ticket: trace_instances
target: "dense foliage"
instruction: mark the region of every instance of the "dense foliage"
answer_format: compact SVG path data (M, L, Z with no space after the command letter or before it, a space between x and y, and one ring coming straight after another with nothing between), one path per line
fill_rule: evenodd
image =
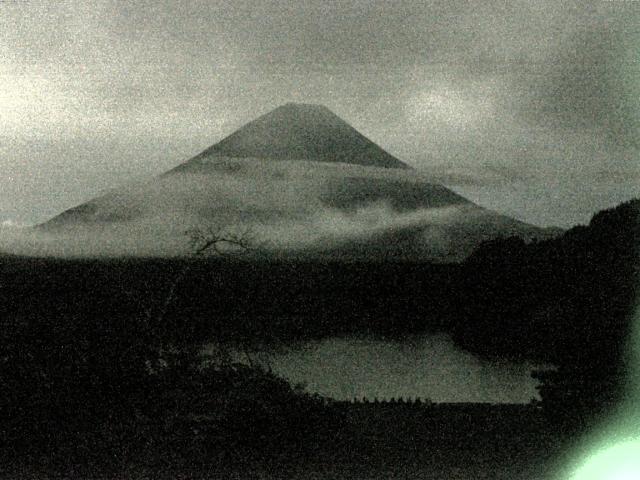
M114 467L138 461L175 465L181 462L208 461L231 463L255 456L280 454L293 451L301 456L322 448L335 432L338 416L328 414L326 400L308 394L264 369L201 355L200 349L165 346L166 351L154 351L140 341L145 332L134 332L124 325L118 330L105 330L98 324L87 322L68 327L58 325L50 330L23 328L12 335L5 333L2 340L3 354L0 373L3 382L0 403L0 441L5 447L3 461L10 462L27 458L29 463L56 464L110 464Z
M549 411L553 416L577 427L586 426L595 418L607 413L623 399L627 377L630 372L629 342L638 286L640 282L640 200L634 200L595 215L588 226L573 228L557 239L526 245L518 239L497 240L484 245L467 261L467 313L460 316L456 331L456 340L467 348L492 355L530 358L556 365L558 370L535 372L542 382L540 393Z

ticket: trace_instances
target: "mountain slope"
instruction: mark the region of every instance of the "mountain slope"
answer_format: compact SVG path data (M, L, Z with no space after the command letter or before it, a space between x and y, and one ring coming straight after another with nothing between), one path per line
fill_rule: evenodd
M170 171L149 181L122 188L66 211L38 227L37 231L47 235L47 248L56 243L65 254L121 256L142 255L186 255L190 252L183 232L192 228L237 229L249 232L268 254L280 258L320 258L344 260L366 260L457 261L466 257L483 241L498 237L516 235L527 239L548 237L553 233L482 208L406 166L368 140L324 107L288 104L252 122L204 152Z
M209 148L178 169L186 168L204 158L217 157L253 158L276 160L307 160L327 162L336 162L388 168L410 168L405 164L391 155L365 137L347 123L324 106L317 105L288 103L250 122L218 143Z

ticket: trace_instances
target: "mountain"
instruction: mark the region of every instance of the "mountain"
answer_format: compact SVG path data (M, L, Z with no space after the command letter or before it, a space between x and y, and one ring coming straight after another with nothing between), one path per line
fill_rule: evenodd
M209 148L179 168L187 168L203 159L215 157L254 158L274 160L308 160L326 162L335 162L389 168L410 168L365 137L326 107L318 105L288 103L250 122L218 143Z
M251 122L195 157L160 176L145 182L127 186L68 210L38 227L37 231L47 235L47 249L56 244L67 254L119 256L177 256L190 254L184 231L195 228L250 232L253 239L270 255L280 258L318 258L344 261L361 260L424 260L444 262L462 260L483 241L504 236L519 236L525 239L546 238L556 233L527 224L482 208L407 166L367 139L324 106L287 104Z

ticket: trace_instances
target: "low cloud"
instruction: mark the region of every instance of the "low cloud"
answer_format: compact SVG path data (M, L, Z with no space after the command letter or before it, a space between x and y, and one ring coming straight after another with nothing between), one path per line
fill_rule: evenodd
M295 162L267 163L256 159L206 165L207 172L172 174L143 183L136 183L105 195L64 213L49 223L37 228L3 228L0 232L0 250L7 252L26 255L81 256L182 256L191 253L185 232L194 228L214 228L222 231L238 229L251 232L252 239L263 249L275 251L299 251L336 248L348 242L362 242L405 231L422 231L413 239L431 249L448 250L447 227L482 211L469 204L456 204L434 207L416 204L415 208L398 211L390 202L383 199L368 199L365 190L364 200L342 208L327 206L326 196L336 179L357 177L372 180L404 181L408 184L426 181L406 173L339 165L327 167L315 165L305 168Z
M421 243L433 248L438 247L434 242L446 242L447 245L440 245L442 251L448 247L448 241L446 240L445 227L460 219L465 213L466 208L458 206L419 209L406 213L398 213L386 203L371 204L350 213L334 209L324 209L306 218L295 221L285 221L255 226L258 238L262 238L268 246L277 249L302 250L321 246L325 248L337 247L346 242L362 241L413 229L429 229L429 233L423 232Z

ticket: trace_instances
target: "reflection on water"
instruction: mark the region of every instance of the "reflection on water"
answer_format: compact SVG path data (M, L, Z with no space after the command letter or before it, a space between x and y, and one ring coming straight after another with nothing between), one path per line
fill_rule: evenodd
M390 342L372 339L354 338L328 339L261 356L262 362L267 362L273 371L295 382L305 383L308 391L338 399L367 398L389 399L394 397L431 399L436 402L513 402L524 403L538 397L536 389L537 381L531 378L530 372L537 367L531 364L485 361L457 348L448 336L439 334L412 338L401 342Z

